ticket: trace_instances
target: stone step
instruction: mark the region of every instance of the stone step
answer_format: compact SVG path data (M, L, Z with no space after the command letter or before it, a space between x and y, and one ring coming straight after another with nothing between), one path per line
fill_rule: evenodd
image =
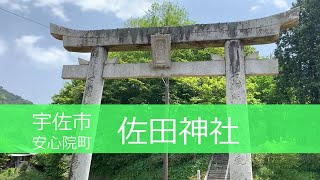
M220 175L219 174L225 175L225 172L219 171L215 171L217 172L209 172L209 175L212 174Z
M209 172L225 172L223 171L227 169L226 168L224 169L219 169L209 170Z
M224 174L208 174L208 177L213 178L225 178L226 175Z
M210 169L208 169L207 180L225 180L226 176L226 173L228 165L229 155L227 154L214 154L212 157L211 166L210 164Z
M221 176L224 177L225 175L225 173L221 173L219 174L213 173L215 174L208 174L208 176L213 177L217 176Z
M224 164L220 163L221 164L212 164L211 168L212 167L215 168L226 167L228 165Z

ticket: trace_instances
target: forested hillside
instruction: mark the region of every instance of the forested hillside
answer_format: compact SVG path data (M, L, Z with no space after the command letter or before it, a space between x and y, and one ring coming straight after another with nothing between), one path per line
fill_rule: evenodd
M33 103L29 101L24 99L19 96L9 92L6 90L1 86L0 87L0 104L31 104Z

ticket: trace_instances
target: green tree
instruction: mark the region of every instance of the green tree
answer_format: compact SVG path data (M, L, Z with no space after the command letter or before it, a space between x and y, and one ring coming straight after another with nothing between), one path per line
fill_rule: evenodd
M161 4L157 3L153 3L150 8L143 17L139 18L135 18L131 19L127 22L126 21L126 26L131 28L134 27L154 27L173 26L177 26L194 24L195 22L189 20L188 14L185 9L181 8L176 4L174 4L170 2L165 1Z
M320 49L320 30L319 26L320 22L320 10L319 12L320 4L320 0L298 0L294 6L300 6L301 10L300 17L300 23L298 27L287 30L282 33L279 42L278 41L275 56L279 59L280 73L277 79L277 84L276 89L279 96L278 103L283 103L316 104L320 103Z
M38 154L31 159L31 162L34 167L45 175L46 179L53 180L58 180L65 179L64 176L68 169L68 162L64 160L66 159L64 157L68 156L67 155L61 154Z
M9 154L0 154L0 167L6 164L10 159L11 158L7 155Z
M318 104L320 101L319 97L320 79L320 23L319 15L320 1L316 0L298 0L294 7L300 6L300 21L298 26L282 32L274 55L279 59L279 75L275 79L276 84L273 84L269 89L265 89L269 100L273 103L300 104ZM319 179L319 154L258 154L253 156L254 170L257 179ZM258 96L260 100L266 98ZM269 91L271 88L275 93Z

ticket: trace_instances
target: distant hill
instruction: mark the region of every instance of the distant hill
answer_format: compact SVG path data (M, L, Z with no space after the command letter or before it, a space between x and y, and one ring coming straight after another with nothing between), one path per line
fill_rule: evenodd
M32 102L24 99L22 98L21 97L9 92L6 90L1 86L0 87L0 104L32 104Z

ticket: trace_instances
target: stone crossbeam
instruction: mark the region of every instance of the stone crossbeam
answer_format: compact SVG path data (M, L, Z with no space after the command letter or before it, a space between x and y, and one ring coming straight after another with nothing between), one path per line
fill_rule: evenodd
M73 52L90 52L93 47L99 46L108 48L109 51L129 51L150 50L151 44L151 35L158 34L171 34L171 41L172 49L189 48L222 47L227 40L232 40L236 39L241 41L243 45L267 44L277 41L281 30L293 27L298 24L299 18L299 7L286 12L263 18L245 21L227 23L205 24L200 24L187 26L173 27L130 28L99 30L75 30L53 24L50 24L50 31L53 37L64 42L63 43L66 50Z
M205 61L183 62L173 62L170 68L154 69L150 63L124 64L117 64L105 63L104 69L102 77L105 79L112 79L135 78L148 78L171 77L190 77L213 76L224 76L226 71L225 66L225 60L213 60L211 61ZM278 74L278 59L262 60L249 60L249 59L245 61L245 71L246 75L274 75ZM86 79L88 69L88 65L85 65L82 61L81 65L63 65L62 78L65 79Z

